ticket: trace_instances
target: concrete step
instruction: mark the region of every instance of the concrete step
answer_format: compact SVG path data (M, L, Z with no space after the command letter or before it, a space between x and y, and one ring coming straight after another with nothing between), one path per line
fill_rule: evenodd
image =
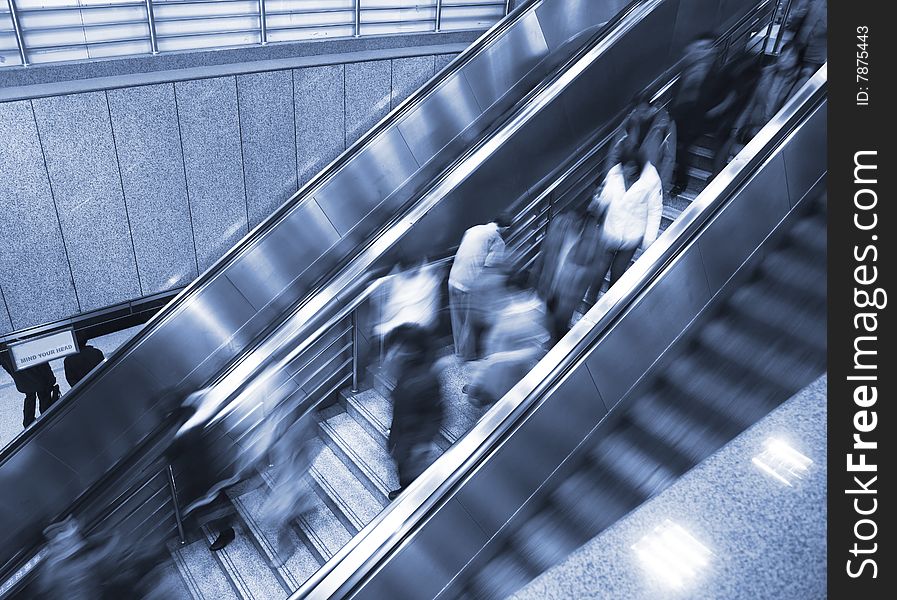
M263 507L267 497L268 489L257 487L231 499L241 519L251 533L254 541L269 564L277 564L281 558L277 556L277 542L278 530L261 518ZM294 549L293 553L282 565L274 569L282 584L290 591L295 590L320 567L321 563L309 550L292 527L288 527L287 531Z
M310 470L313 487L350 533L355 534L378 515L385 505L374 496L367 489L348 469L326 444L318 454Z
M185 599L191 598L191 592L173 560L170 560L155 568L141 583L141 588L146 594L142 596L143 600L162 600ZM152 588L147 591L147 587Z
M220 551L213 553L233 586L237 591L240 597L246 600L264 600L270 598L283 597L288 591L280 582L252 541L240 523L234 525L237 538ZM203 531L207 544L212 543L219 533L204 526Z
M330 509L322 498L318 497L314 488L308 482L304 482L300 485L308 486L308 493L313 494L318 500L311 509L295 520L294 527L299 539L305 546L317 562L323 564L329 559L353 537L340 520ZM268 484L273 487L274 479L278 470L274 467L264 472L263 476Z
M197 600L240 600L237 592L209 549L207 540L201 539L181 547L175 541L168 546L177 569L186 585L191 597Z
M392 404L390 400L378 392L375 388L354 393L348 390L343 390L340 395L340 400L347 413L355 419L373 438L386 447L392 418ZM440 436L434 441L441 451L446 450L454 442L449 438L452 434L443 427L440 431Z
M394 463L384 446L379 444L347 413L343 412L335 415L320 423L323 440L330 448L378 501L384 505L389 502L387 493L399 487Z

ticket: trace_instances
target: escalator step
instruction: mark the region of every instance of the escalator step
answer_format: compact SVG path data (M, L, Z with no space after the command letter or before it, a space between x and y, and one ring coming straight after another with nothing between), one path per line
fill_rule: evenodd
M678 475L670 466L659 462L645 449L638 445L638 440L631 438L627 432L614 430L602 439L589 454L600 472L612 472L631 487L647 497L652 497L667 487Z
M656 462L662 464L677 476L681 475L692 467L692 461L686 456L679 452L677 448L663 437L656 436L648 429L642 427L628 416L630 411L627 411L627 415L624 419L623 423L627 437L647 455L651 456Z
M686 354L669 366L664 374L665 379L681 398L680 402L690 407L698 407L705 412L705 418L713 423L713 428L728 439L754 423L758 418L767 413L786 392L779 387L769 385L765 382L751 381L750 374L738 365L733 369L721 363L714 353L707 352Z
M568 555L591 538L572 528L565 518L549 506L542 510L525 521L511 536L512 545L520 556L522 560L532 567L535 572L541 573L562 561Z
M783 294L778 294L767 284L760 282L743 287L735 292L727 303L737 315L747 320L765 335L782 335L792 338L797 342L819 350L824 351L827 343L826 334L825 305L821 303L814 305L808 301L798 306L795 300Z
M539 573L531 572L511 552L503 551L474 575L470 591L471 595L479 600L500 600L506 598L530 582Z
M799 248L804 252L813 255L824 257L827 251L827 224L825 216L821 214L815 214L802 219L794 225L789 233L788 237L794 246Z
M765 257L761 267L763 278L768 280L796 295L817 301L824 301L826 297L826 288L827 274L825 268L825 256L816 257L816 260L808 260L804 254L793 248L784 248Z
M782 337L776 338L762 337L743 326L741 321L717 319L703 327L699 335L701 343L718 355L747 368L763 379L770 381L792 393L807 384L818 374L820 365L813 351L799 347Z
M713 419L707 418L707 413L694 406L681 406L672 401L666 401L662 399L664 391L657 390L640 397L628 412L628 418L658 438L662 438L690 460L692 464L697 464L729 440L715 428ZM680 398L675 393L666 394L675 399Z
M599 475L593 466L586 464L562 482L552 493L551 502L556 506L556 513L562 515L589 537L596 535L611 525L647 499L645 495L619 480L616 475L605 471Z

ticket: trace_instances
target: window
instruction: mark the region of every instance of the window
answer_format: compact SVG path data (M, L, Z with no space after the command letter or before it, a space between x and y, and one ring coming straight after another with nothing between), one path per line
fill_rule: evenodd
M301 40L403 33L486 29L503 17L509 4L505 1L483 0L0 0L0 67L22 65L22 53L30 64L200 49L232 47Z

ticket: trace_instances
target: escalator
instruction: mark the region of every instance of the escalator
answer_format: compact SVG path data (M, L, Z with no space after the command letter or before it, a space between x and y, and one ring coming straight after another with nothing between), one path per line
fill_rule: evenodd
M213 384L224 411L216 442L238 444L271 407L263 401L243 402L247 397L287 400L319 413L323 443L310 479L321 506L293 529L301 550L283 567L271 568L272 536L258 523L258 501L273 472L228 490L239 518L237 541L213 560L205 551L206 539L170 545L183 584L169 567L171 586L195 597L270 597L294 591L380 514L395 483L391 460L382 448L389 409L380 398L343 392L359 378L359 358L372 343L364 337L365 304L379 269L401 256L432 255L450 247L467 226L486 220L514 200L520 208L519 237L534 244L551 211L568 205L592 183L600 161L591 151L607 138L629 98L637 91L662 86L686 42L702 30L717 27L729 36L753 34L775 8L775 2L721 2L717 10L695 20L697 1L637 0L613 17L616 4L545 0L527 2L383 121L194 283L129 343L0 456L0 483L11 492L3 496L3 593L21 591L40 556L42 528L66 514L75 514L88 530L123 529L130 540L158 540L178 535L177 474L162 459L167 413L186 391ZM440 447L451 448L481 415L456 401ZM627 72L613 90L606 89L607 78L635 56L650 56L654 62ZM680 197L665 210L668 225L685 205ZM493 77L477 78L494 67Z
M809 205L749 276L727 299L667 352L664 363L647 374L647 381L617 418L590 447L581 449L572 473L568 474L528 517L515 520L463 576L462 594L483 600L507 597L634 509L672 484L675 480L817 378L825 369L826 345L826 226L824 197L808 199Z
M825 369L825 71L824 67L708 187L656 243L543 360L424 475L291 598L505 598L655 494L813 380Z

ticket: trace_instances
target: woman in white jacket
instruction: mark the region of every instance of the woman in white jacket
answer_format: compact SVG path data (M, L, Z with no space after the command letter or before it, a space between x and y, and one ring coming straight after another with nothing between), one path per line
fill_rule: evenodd
M618 164L610 169L599 192L595 194L589 208L602 224L600 240L601 248L595 263L594 283L589 294L590 302L596 299L607 271L611 270L610 285L614 284L628 268L638 247L647 248L657 237L661 221L663 206L663 194L661 180L656 168L639 152L631 151L625 153Z

